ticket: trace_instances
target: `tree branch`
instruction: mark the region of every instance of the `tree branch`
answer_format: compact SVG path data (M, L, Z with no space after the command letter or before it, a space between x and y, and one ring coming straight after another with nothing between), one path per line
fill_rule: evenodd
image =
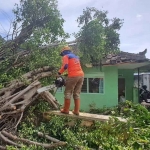
M58 142L53 144L41 143L37 142L22 138L20 138L16 136L12 135L12 134L5 131L2 131L2 134L11 139L15 141L18 141L31 145L29 144L33 145L42 146L43 147L52 149L60 146L64 146L67 144L64 142ZM15 144L17 143L12 143ZM15 145L18 146L20 145Z

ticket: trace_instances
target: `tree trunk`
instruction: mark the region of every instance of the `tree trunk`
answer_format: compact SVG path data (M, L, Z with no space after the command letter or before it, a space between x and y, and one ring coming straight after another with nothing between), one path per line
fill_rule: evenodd
M24 112L28 107L32 105L34 101L36 101L39 96L48 102L53 109L58 110L60 106L60 104L58 103L53 95L47 91L43 92L40 94L38 94L37 90L42 87L41 83L37 80L47 77L52 76L53 72L53 68L46 66L47 67L40 68L25 74L20 78L24 80L14 80L10 83L4 88L0 90L0 138L4 145L0 145L0 149L6 149L5 145L11 145L19 147L21 147L22 146L16 142L20 142L18 141L25 143L29 145L31 144L39 146L42 146L46 148L52 149L57 147L66 145L66 143L60 141L42 133L39 133L39 136L42 136L54 142L55 140L55 144L40 143L26 139L22 138L20 138L11 134L11 133L16 134L17 128L23 117L24 113Z

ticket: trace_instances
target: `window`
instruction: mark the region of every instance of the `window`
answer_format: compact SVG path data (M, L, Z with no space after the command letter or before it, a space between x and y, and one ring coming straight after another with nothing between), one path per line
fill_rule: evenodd
M84 81L81 92L84 93L104 93L104 78L85 78Z
M81 91L83 93L87 93L87 78L84 78L84 80Z
M103 89L103 78L89 78L89 93L103 93L104 92Z

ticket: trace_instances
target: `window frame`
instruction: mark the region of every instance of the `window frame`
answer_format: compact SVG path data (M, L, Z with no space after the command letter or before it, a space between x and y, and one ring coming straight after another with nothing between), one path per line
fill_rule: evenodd
M95 94L104 95L105 93L105 78L104 73L100 73L102 74L96 74L98 75L92 74L87 74L83 77L86 78L87 78L87 92L82 92L81 90L81 94ZM89 90L89 78L103 78L103 93L90 93ZM62 91L57 91L57 93L63 93L64 92L64 88L66 87L61 87L62 89Z
M102 74L96 74L98 75L92 74L88 74L83 77L86 78L87 78L87 92L86 93L81 91L81 94L95 94L104 95L105 93L105 80L104 73L100 73ZM103 78L103 93L90 93L89 90L89 78Z

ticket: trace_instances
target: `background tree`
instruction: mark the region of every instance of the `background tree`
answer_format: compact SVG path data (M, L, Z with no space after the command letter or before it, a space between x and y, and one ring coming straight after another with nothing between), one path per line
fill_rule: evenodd
M0 47L3 43L4 45L5 40L0 34Z
M82 54L82 56L81 58L83 63L99 63L103 56L107 55L109 53L117 53L115 52L119 51L119 43L120 45L119 35L118 31L119 31L124 21L118 18L108 19L107 14L109 13L106 11L102 11L98 10L95 8L85 8L87 9L83 10L83 15L79 16L77 20L79 27L81 27L80 31L76 34L76 38L80 40L79 47Z
M58 40L58 37L62 37L65 35L62 27L63 25L64 19L62 19L60 14L57 8L57 1L55 0L32 0L34 1L26 0L20 0L20 4L15 4L16 8L13 11L15 18L13 22L13 30L9 44L7 42L7 47L12 46L10 50L14 49L14 50L19 47L19 46L25 42L32 40L32 42L36 43L38 46L44 43L49 43ZM3 49L4 47L0 48Z
M3 58L0 62L0 68L1 74L0 76L1 82L6 82L7 79L11 80L10 75L14 77L18 77L19 75L29 71L43 66L50 65L58 67L59 61L59 55L58 48L54 48L52 47L44 49L40 49L42 45L46 45L51 43L61 41L69 35L64 32L63 27L64 20L61 15L57 7L57 0L20 0L20 4L16 4L13 10L15 17L13 24L12 34L9 34L8 41L3 42L0 46L0 57Z
M0 35L0 47L5 43L5 39ZM3 53L0 53L0 60L4 60L4 57L2 57L3 55Z

